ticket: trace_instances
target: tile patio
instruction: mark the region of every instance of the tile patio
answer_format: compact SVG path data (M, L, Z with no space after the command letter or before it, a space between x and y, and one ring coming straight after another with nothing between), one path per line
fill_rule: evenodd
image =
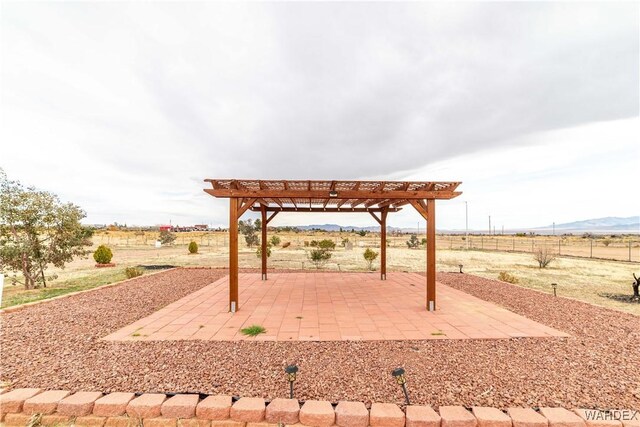
M226 341L249 340L287 341L294 340L321 341L354 340L493 339L517 337L567 337L564 333L442 284L437 284L438 311L428 312L425 308L425 277L414 273L388 273L386 281L380 281L378 273L348 273L298 272L294 273L270 273L268 281L262 281L259 273L245 273L239 275L239 311L234 314L228 312L228 276L221 279L107 336L106 340L138 341L161 340L221 340ZM240 329L255 324L266 327L266 332L254 338L241 334Z

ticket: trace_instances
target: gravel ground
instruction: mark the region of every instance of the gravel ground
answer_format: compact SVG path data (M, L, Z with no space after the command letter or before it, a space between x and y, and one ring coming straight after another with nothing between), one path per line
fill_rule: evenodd
M640 317L540 293L513 285L464 274L443 273L438 275L439 281L510 309L517 313L572 334L571 338L543 339L407 341L381 342L214 342L195 341L161 342L104 342L101 338L220 278L226 270L180 269L134 280L125 284L38 305L17 312L2 314L0 337L0 379L12 382L11 387L63 388L70 390L225 393L240 396L286 397L288 389L282 368L290 362L300 366L295 396L300 399L387 401L403 403L401 391L393 382L389 371L398 366L405 366L412 403L427 403L435 406L457 404L505 407L514 405L601 408L640 408Z

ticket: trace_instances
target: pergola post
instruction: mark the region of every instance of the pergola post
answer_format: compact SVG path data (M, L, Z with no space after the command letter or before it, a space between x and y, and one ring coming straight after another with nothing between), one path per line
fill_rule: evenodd
M260 209L261 211L261 260L262 280L267 280L267 218L266 205L261 205Z
M387 233L386 221L388 210L384 208L381 213L381 253L380 266L381 280L386 280L386 250L387 244L386 231Z
M229 244L229 312L236 312L238 309L238 206L241 201L237 198L230 198Z
M435 209L435 199L427 199L426 210L427 217L426 236L427 240L426 249L426 291L427 311L436 311L436 240Z

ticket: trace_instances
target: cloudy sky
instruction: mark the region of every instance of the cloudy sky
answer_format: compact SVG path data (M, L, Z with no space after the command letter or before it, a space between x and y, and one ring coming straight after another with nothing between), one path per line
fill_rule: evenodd
M461 198L438 203L438 228L464 228L466 200L471 228L486 228L489 214L497 228L536 226L604 216L631 216L640 214L638 166L640 159L639 77L639 3L244 3L24 3L1 3L0 164L11 178L54 192L86 209L89 223L161 224L228 223L227 203L204 194L205 178L320 179L399 179L463 181ZM273 224L339 223L345 225L374 225L368 215L282 215ZM389 217L390 226L416 227L420 218L411 208Z

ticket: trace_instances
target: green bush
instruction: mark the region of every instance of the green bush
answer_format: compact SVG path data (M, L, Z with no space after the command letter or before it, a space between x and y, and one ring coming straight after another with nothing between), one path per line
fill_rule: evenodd
M128 279L138 277L144 274L144 270L142 268L134 267L128 267L125 269L125 273Z
M326 249L314 249L309 252L309 258L314 265L319 269L325 264L326 264L331 257L331 252Z
M414 234L413 233L410 237L410 238L406 243L409 249L410 248L416 248L418 247L420 243L416 235Z
M262 255L262 249L261 245L257 247L256 254L259 259ZM271 256L271 243L267 243L267 248L266 255L267 253L267 258Z
M198 251L198 246L196 242L195 241L191 241L189 244L188 249L189 253L192 254L196 254Z
M335 242L329 239L324 239L320 241L319 241L317 245L320 249L330 250L334 250L336 246Z
M363 256L366 261L367 261L369 270L373 271L373 263L378 256L378 252L376 252L369 248L367 248L364 253Z
M172 232L168 230L162 230L159 235L159 241L160 241L162 245L166 245L171 244L176 240L176 235Z
M99 264L108 264L112 261L113 254L110 248L104 245L100 245L96 250L93 255L94 260Z
M279 245L281 241L280 237L275 235L271 237L270 241L271 245L275 247Z
M519 281L516 277L504 271L503 271L499 273L498 279L501 281L513 284L517 284Z

